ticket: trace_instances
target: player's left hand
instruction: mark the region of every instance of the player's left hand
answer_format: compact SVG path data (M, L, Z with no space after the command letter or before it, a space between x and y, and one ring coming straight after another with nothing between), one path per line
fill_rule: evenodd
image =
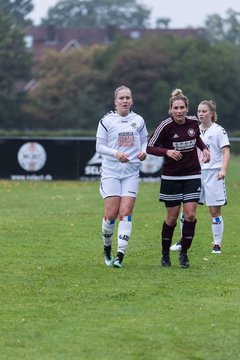
M206 163L210 162L211 158L210 153L210 151L206 149L205 148L202 152L203 156L203 162Z
M217 176L217 179L220 180L221 180L225 178L225 171L221 170L220 170Z

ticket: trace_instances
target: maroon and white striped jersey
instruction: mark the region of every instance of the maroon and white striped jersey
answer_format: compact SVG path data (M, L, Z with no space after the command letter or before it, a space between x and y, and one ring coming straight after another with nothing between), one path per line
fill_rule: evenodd
M187 116L185 123L181 125L174 121L172 117L170 117L160 123L151 136L148 142L147 153L158 156L164 156L165 160L162 169L162 178L175 180L182 179L189 179L201 177L201 168L199 162L197 151L197 146L200 150L207 149L207 147L201 139L200 134L198 119L194 117ZM166 154L169 149L180 151L182 154L182 160L177 161L167 156Z

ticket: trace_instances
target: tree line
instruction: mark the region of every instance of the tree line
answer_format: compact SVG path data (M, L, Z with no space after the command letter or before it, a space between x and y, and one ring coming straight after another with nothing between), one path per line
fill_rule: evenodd
M46 130L71 129L90 134L95 132L99 119L107 112L113 109L113 93L115 88L124 83L132 89L134 98L134 110L144 117L149 129L152 130L160 120L168 117L168 102L172 89L181 88L190 100L190 113L195 114L198 103L204 99L214 99L217 104L219 121L227 130L239 130L240 116L238 109L240 86L240 24L237 13L232 10L228 10L226 19L214 14L207 17L205 25L205 36L201 38L170 36L160 38L152 37L136 40L119 39L111 45L97 45L61 53L51 52L37 65L36 86L29 92L21 92L21 82L30 80L33 63L30 54L25 47L23 27L30 23L25 17L31 9L31 0L14 1L0 0L0 128L8 130L15 129ZM62 1L49 11L49 19L42 19L43 23L60 17L59 12L65 6L78 3L79 7L86 12L80 5L93 5L94 1ZM147 9L139 7L135 1L124 0L125 6L131 5L133 14L139 11L142 15L142 26L146 26L149 14ZM100 0L99 4L116 9L116 0ZM95 15L99 20L103 14L106 20L107 13L102 7L92 15L91 22ZM64 14L76 15L77 11L70 11ZM131 19L125 19L123 26L127 26ZM12 6L10 11L5 9L8 2ZM20 2L23 7L21 12L19 7ZM14 10L14 4L18 6Z

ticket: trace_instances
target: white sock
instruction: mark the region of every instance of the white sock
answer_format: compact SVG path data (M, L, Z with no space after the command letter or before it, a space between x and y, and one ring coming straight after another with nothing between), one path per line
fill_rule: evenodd
M184 220L184 215L181 211L180 220L180 232L182 238L182 232Z
M222 217L223 216L220 216L212 218L212 226L213 240L214 244L221 246L221 244L224 228L224 223Z
M114 230L115 224L115 220L110 220L103 218L102 223L102 234L103 242L104 246L111 246L112 242L112 238Z
M123 253L124 254L127 248L129 239L131 234L132 228L132 219L131 215L126 216L122 217L121 217L119 222L118 229L118 247L117 252Z

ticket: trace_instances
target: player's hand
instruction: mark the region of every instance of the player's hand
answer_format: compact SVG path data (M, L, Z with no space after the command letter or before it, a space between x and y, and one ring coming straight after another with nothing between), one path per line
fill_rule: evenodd
M172 158L177 161L181 160L182 158L182 153L180 151L174 150L167 150L167 153L166 153L168 157Z
M220 170L217 176L217 179L220 180L224 179L226 174L224 170Z
M210 153L210 151L206 149L205 148L202 152L203 156L203 162L206 163L210 162L211 158Z
M145 152L141 152L139 153L138 153L137 157L140 161L144 161L145 160L147 155L146 154Z
M120 162L125 163L129 161L128 156L128 155L120 151L119 150L116 154L116 157Z

